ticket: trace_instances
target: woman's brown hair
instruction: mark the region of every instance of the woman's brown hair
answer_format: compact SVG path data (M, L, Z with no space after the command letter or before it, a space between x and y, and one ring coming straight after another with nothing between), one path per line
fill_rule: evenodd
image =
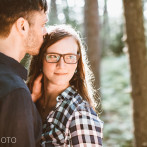
M77 70L74 75L70 81L70 85L73 85L77 90L82 97L92 105L92 99L95 99L96 93L96 92L93 86L93 81L94 79L92 71L90 70L88 61L86 55L86 51L80 37L79 33L77 32L71 27L67 25L56 25L54 26L50 26L48 29L48 33L45 37L44 43L42 45L40 49L40 51L38 55L34 56L33 57L31 62L29 76L27 84L31 92L33 87L34 81L42 72L43 65L43 61L44 55L48 47L54 44L58 41L66 37L73 37L76 41L79 47L78 52L80 55L77 66ZM44 91L42 88L42 95L44 95L43 92Z

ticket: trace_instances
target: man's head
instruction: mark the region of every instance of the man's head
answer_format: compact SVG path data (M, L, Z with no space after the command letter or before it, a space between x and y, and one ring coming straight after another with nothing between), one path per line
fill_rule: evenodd
M43 36L44 36L46 32L45 28L45 24L47 21L47 17L46 13L47 9L47 0L0 0L0 39L3 39L12 38L10 42L15 38L16 39L17 49L19 45L19 47L23 48L18 51L23 51L32 55L38 54L39 50L40 47L43 42Z
M46 0L0 0L0 37L4 38L8 36L11 30L12 26L16 21L17 19L21 17L27 20L31 26L32 21L30 20L32 19L31 16L32 12L37 11L42 11L46 12L47 10L47 4Z
M46 30L45 25L48 19L47 20L47 15L42 11L40 12L35 12L32 14L32 18L33 22L32 23L29 27L28 29L27 25L28 27L27 23L26 25L24 24L25 27L27 31L22 31L24 34L23 45L25 48L27 53L32 54L30 55L35 55L39 53L40 48L43 42L43 38L46 33L47 33ZM26 35L24 32L28 33ZM21 28L20 31L21 32Z

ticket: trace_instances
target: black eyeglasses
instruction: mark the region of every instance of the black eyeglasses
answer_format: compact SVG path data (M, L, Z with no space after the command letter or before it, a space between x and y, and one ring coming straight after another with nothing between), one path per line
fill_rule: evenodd
M61 57L63 57L65 63L70 64L76 64L79 59L80 55L81 54L65 54L51 53L46 53L45 56L46 61L49 63L55 63L59 62Z

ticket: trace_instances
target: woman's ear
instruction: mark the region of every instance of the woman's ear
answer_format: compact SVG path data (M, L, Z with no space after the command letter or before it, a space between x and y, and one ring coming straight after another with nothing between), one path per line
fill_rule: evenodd
M22 17L18 18L20 19L17 19L16 23L15 23L17 30L20 34L24 36L28 34L29 26L29 24L27 20Z

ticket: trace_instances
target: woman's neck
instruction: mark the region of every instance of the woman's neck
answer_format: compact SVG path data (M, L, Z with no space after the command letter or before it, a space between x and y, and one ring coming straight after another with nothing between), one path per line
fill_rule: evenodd
M48 115L48 113L52 111L56 105L57 104L56 97L66 89L69 85L70 84L64 85L60 85L52 84L49 80L44 77L44 97L41 102L42 104L42 108L46 109L47 113L46 113L47 115L44 116L46 117Z
M44 80L44 90L45 96L48 100L49 98L49 101L56 101L56 97L66 89L69 85L69 84L62 85L58 85L51 83L47 80Z

